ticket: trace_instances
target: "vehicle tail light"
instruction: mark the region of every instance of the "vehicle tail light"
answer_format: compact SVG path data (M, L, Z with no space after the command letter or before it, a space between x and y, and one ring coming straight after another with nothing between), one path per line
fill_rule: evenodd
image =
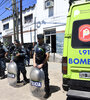
M62 72L63 74L67 74L67 57L62 57Z

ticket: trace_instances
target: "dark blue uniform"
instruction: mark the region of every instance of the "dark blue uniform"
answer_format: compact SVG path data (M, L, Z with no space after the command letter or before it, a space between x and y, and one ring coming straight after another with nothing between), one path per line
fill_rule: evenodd
M34 48L34 52L36 53L35 59L37 64L42 64L46 57L46 56L47 51L49 53L50 52L50 48L49 45L48 45L44 43L41 45L37 44ZM46 62L43 66L42 68L44 72L45 76L45 92L48 93L50 92L49 82L48 73L48 63ZM38 51L42 51L43 52L38 52ZM39 49L41 50L38 50Z
M27 81L26 75L26 71L24 61L26 52L25 51L24 47L18 46L20 47L15 47L13 51L13 60L17 65L17 70L18 68L17 75L17 82L20 82L20 72L21 72L25 81ZM15 56L18 52L20 55L19 56Z
M5 77L5 70L6 66L5 57L5 53L8 51L7 48L3 45L1 43L0 48L0 77L3 78Z

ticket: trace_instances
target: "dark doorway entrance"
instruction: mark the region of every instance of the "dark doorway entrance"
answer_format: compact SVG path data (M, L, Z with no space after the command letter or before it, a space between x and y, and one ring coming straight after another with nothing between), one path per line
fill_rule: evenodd
M45 43L49 44L50 46L50 52L52 53L56 53L56 29L49 29L51 30L46 30L44 31L45 37Z
M52 53L54 53L56 52L56 35L51 35L51 47L52 51L51 49Z

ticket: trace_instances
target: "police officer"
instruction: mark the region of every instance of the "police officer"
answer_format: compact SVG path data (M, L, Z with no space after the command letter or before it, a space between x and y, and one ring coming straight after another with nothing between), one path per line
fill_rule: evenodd
M1 42L0 40L0 76L1 78L0 79L4 79L5 77L5 70L6 66L5 57L6 57L8 53L8 50Z
M17 65L17 70L18 68L17 75L17 83L20 83L20 71L22 73L24 81L23 79L24 84L25 84L29 81L28 80L26 76L26 71L24 61L25 55L26 53L24 47L23 48L18 40L15 40L14 43L15 47L13 49L13 57L14 55L13 59Z
M33 61L33 65L34 67L38 67L39 69L42 68L44 72L45 76L45 83L44 81L45 85L45 90L46 94L45 94L44 98L48 98L50 95L50 89L49 84L48 71L48 63L47 63L49 56L50 49L49 45L45 44L44 41L44 35L43 34L39 34L38 36L37 34L38 43L35 45L34 50Z
M29 45L26 49L26 53L25 62L26 66L30 66L30 52Z

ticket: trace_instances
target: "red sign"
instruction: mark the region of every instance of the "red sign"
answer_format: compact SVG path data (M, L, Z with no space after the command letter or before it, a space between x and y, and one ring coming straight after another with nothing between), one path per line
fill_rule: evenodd
M79 27L79 35L78 33L79 40L83 41L84 42L89 42L90 40L90 25L89 24L85 24Z

